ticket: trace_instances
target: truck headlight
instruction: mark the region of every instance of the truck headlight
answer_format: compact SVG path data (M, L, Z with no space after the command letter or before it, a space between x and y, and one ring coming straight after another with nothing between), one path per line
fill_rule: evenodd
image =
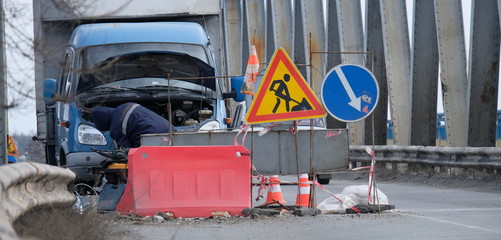
M78 139L79 143L89 145L107 145L107 141L105 137L100 131L93 127L88 125L80 125L78 128Z

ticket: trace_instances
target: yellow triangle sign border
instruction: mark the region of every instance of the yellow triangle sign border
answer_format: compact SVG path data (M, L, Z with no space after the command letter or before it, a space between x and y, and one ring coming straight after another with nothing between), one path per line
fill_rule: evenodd
M275 52L272 58L269 66L266 71L263 79L246 116L246 122L252 124L270 122L286 121L324 117L326 116L326 112L310 87L289 57L283 48L279 48ZM257 112L261 105L264 97L267 93L267 90L273 79L274 74L277 69L277 65L281 62L284 64L292 77L300 87L311 104L312 109L308 110L295 111L283 113L273 113L262 115L258 115Z

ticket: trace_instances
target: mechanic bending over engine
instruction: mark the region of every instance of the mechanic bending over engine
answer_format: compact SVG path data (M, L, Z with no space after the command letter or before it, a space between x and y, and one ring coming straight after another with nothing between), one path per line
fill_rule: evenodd
M124 103L115 108L105 107L99 106L92 109L91 116L92 120L95 124L96 128L101 131L110 131L110 136L115 140L119 147L130 148L135 148L140 146L140 134L155 134L166 133L171 130L176 131L176 129L166 119L152 111L136 103Z

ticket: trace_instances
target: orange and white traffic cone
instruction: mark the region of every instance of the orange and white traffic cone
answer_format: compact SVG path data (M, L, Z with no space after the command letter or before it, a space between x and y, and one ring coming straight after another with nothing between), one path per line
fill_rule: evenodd
M270 178L270 187L268 191L267 198L265 204L270 204L278 202L278 203L283 204L287 202L283 199L282 191L281 193L281 187L280 187L278 175L272 175Z
M247 94L250 95L255 95L254 90L254 83L258 74L259 70L259 63L256 50L255 45L252 45L251 48L250 55L249 57L243 84L241 89L241 93Z
M295 206L307 207L309 206L310 196L310 184L306 182L308 182L308 174L302 174L300 175L299 184L299 192L297 196Z

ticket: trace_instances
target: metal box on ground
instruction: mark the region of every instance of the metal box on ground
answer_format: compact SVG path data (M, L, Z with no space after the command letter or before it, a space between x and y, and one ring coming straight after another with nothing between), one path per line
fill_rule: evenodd
M344 170L348 168L348 157L349 153L348 134L346 129L318 129L314 130L300 130L298 134L298 141L297 150L299 161L299 172L304 173L317 172L315 173L326 174L340 170ZM271 131L261 136L256 132L248 132L244 144L250 151L252 156L252 165L262 174L279 174L284 175L297 173L296 149L295 136L288 131ZM206 132L188 133L174 132L171 134L160 134L142 135L141 142L141 146L166 146L171 140L174 146L196 146L219 145L234 145L236 136L241 143L243 134L237 136L237 132Z
M251 207L251 194L250 155L248 150L243 146L173 146L163 147L144 146L131 149L128 156L128 180L124 194L117 206L117 211L123 214L136 214L144 216L154 215L159 212L171 212L177 217L210 217L213 212L226 211L233 215L240 215L243 209Z

